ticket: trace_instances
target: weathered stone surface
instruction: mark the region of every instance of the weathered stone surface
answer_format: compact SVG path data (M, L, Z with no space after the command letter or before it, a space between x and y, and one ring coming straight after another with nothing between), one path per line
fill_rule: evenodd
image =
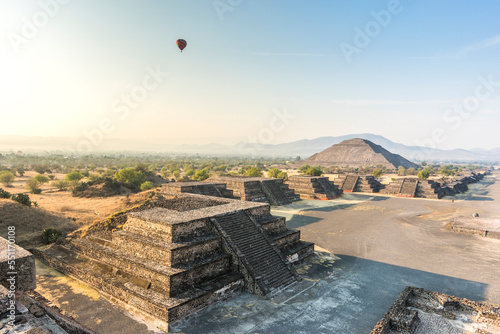
M296 280L291 263L298 263L313 254L313 244L300 241L300 232L287 229L284 218L271 216L269 204L249 202L191 194L182 194L171 199L176 202L171 206L167 199L161 203L161 207L130 212L122 230L115 230L110 237L104 238L95 235L82 239L76 239L65 245L55 245L42 252L35 249L35 254L44 262L55 268L96 288L108 299L144 317L153 317L165 324L176 321L206 306L213 301L230 296L233 292L243 288L263 295L276 292ZM234 219L233 215L240 215L246 219ZM227 227L221 229L221 224Z
M9 289L13 286L16 291L24 291L31 290L36 288L36 271L34 258L32 254L14 243L14 239L10 239L8 240L0 237L0 284Z
M301 175L291 176L289 183L290 188L300 195L301 198L306 199L318 199L327 200L336 198L342 195L342 191L335 185L329 181L328 177L311 176Z
M463 317L470 317L468 322L487 323L491 333L500 331L500 309L495 307L466 299L430 291L420 288L408 286L403 291L385 315L383 319L378 322L371 334L396 333L403 333L408 334L415 333L420 325L425 326L427 332L438 333L444 332L437 326L440 326L439 322L425 323L425 320L420 319L419 314L423 317L429 314L434 314L445 319L455 320L458 312Z

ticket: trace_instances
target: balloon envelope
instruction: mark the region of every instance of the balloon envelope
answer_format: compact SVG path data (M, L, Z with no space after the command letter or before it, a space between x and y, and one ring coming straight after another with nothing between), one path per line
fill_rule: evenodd
M183 39L178 39L176 42L176 43L178 47L181 51L181 53L183 49L187 46L187 42Z

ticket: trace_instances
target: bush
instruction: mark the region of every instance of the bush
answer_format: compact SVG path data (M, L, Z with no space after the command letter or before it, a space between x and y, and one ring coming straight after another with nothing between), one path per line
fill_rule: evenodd
M55 187L61 191L65 191L70 185L69 181L67 180L56 180L51 183L51 185Z
M288 174L285 172L281 172L279 173L278 173L277 177L283 179L285 181L289 180L288 179Z
M9 187L11 186L15 179L15 177L13 173L9 171L2 171L4 172L0 172L0 182L5 185L3 186Z
M0 190L0 198L9 199L11 196L11 194L3 189L1 187Z
M89 188L92 184L93 183L87 182L81 182L74 187L72 193L81 192Z
M12 200L13 200L21 204L26 206L31 207L32 203L32 202L30 199L29 195L25 194L19 193L20 194L12 195Z
M33 178L33 179L37 181L40 185L43 184L48 183L49 181L49 177L39 174L37 175Z
M320 167L310 167L304 171L303 172L304 175L316 176L320 176L322 175L322 171Z
M41 189L39 189L40 184L37 180L33 178L33 179L28 180L26 183L26 188L32 193L38 193L36 192Z
M256 167L252 167L246 171L245 175L247 176L254 177L258 177L262 176L262 172L260 168Z
M51 228L47 228L49 229L46 229L42 232L41 237L42 241L46 244L50 244L56 242L58 238L61 234L58 230Z
M65 180L67 180L73 188L76 188L83 177L79 172L74 171L67 174L66 173Z
M54 180L55 176L56 175L51 174L49 176L48 174L48 178L51 180Z
M142 183L140 187L141 191L144 191L149 190L153 188L154 188L154 186L152 182L148 181L147 181L143 183Z
M426 169L422 169L424 170L419 171L417 175L419 179L427 179L430 175L429 171Z
M375 168L372 173L372 176L375 177L379 177L384 174L384 171L383 170L379 168Z
M279 173L281 172L280 169L276 168L272 168L268 170L267 175L268 177L273 178L278 178Z
M137 171L133 168L126 168L119 170L115 175L115 179L119 182L123 183L128 187L133 190L137 190L139 189L141 184L145 181L145 176L141 171Z

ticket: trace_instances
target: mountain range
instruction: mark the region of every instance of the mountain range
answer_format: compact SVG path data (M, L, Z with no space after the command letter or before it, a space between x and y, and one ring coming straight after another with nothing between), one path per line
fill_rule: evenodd
M238 155L255 156L296 157L306 158L344 140L356 138L366 139L380 146L393 153L398 154L411 161L471 162L475 161L482 162L500 162L500 147L489 150L478 148L467 150L463 149L443 150L417 146L409 146L394 142L382 136L368 133L339 136L331 136L312 139L304 139L287 143L262 145L242 142L236 145L211 144L191 145L166 143L160 140L142 139L120 139L110 138L103 140L96 145L92 145L89 141L76 138L62 137L37 137L0 135L0 151L24 151L28 152L35 151L75 151L79 143L86 142L81 153L87 153L90 146L93 152L125 151L136 152L156 152L210 155Z

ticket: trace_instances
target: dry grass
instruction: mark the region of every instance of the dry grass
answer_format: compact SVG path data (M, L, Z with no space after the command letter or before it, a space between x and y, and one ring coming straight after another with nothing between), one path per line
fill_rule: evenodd
M65 234L90 225L94 222L104 221L108 216L136 205L144 202L150 192L143 192L129 196L123 195L105 198L79 198L73 197L69 191L56 192L37 194L30 194L31 200L38 202L39 208L29 208L7 199L0 199L0 236L6 236L8 226L16 225L16 231L17 243L24 247L36 247L41 245L40 235L45 228L55 228ZM17 193L10 188L7 190L13 193Z

